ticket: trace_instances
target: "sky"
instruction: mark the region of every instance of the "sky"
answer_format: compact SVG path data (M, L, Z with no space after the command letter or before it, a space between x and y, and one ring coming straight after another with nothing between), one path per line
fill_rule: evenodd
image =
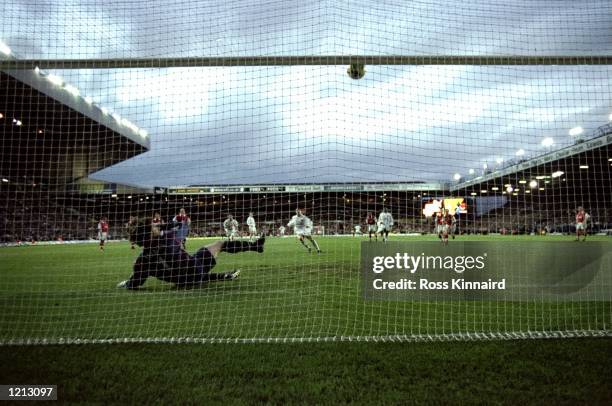
M51 70L100 105L147 130L151 138L151 151L96 173L91 177L111 182L145 186L314 182L451 181L456 173L464 177L510 163L521 149L528 158L575 142L568 129L581 126L585 136L610 120L612 109L612 66L367 66L363 80L349 79L345 66L326 66L63 70ZM608 1L439 1L196 1L5 1L0 6L0 40L9 46L17 58L117 58L213 56L296 55L612 55L612 2ZM542 146L544 138L553 138L553 146Z

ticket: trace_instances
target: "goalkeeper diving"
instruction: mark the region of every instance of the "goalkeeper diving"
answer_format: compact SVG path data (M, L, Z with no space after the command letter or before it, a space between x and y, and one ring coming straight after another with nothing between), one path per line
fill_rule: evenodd
M183 225L170 224L153 227L150 220L139 220L130 230L130 240L144 249L133 264L133 272L130 278L117 284L117 288L136 289L145 283L150 276L166 282L173 283L178 287L194 287L210 281L232 280L238 277L240 270L236 270L226 273L215 273L211 272L217 263L216 259L219 253L224 252L233 254L241 252L252 251L262 253L264 249L265 238L263 237L254 242L240 241L218 241L199 249L194 255L190 255L183 247L181 239L177 235L177 231Z

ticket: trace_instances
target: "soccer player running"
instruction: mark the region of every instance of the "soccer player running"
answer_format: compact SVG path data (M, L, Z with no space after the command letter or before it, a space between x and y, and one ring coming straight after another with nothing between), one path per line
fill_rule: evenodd
M296 209L296 213L291 219L287 225L288 228L294 227L294 232L301 244L307 249L309 253L312 251L312 248L306 244L305 240L308 240L315 249L319 255L321 252L320 248L318 244L312 237L312 231L313 223L308 217L304 215L301 209Z
M257 233L256 224L254 217L252 212L249 212L249 215L246 222L248 227L249 235L249 241L251 241L256 238Z
M228 215L226 219L223 223L223 227L226 235L227 236L229 241L233 241L235 239L239 225L239 223L235 220L231 214L228 214Z
M575 219L576 221L576 240L574 241L579 241L581 235L583 235L583 242L586 241L587 233L587 223L590 216L589 214L585 212L584 207L578 207Z
M285 233L285 226L283 225L281 225L278 230L279 234L280 237L284 237Z
M180 239L182 244L183 248L186 248L186 240L189 234L190 227L191 223L191 220L187 214L184 208L181 208L178 215L175 216L172 221L174 225L181 224L177 232L176 237Z
M240 270L236 270L226 273L212 273L218 254L224 252L233 254L241 252L254 251L263 254L265 238L261 238L255 242L239 241L217 241L207 246L200 248L194 255L190 255L183 247L180 238L177 238L177 231L182 227L182 223L177 223L175 228L171 228L174 224L152 227L150 220L143 219L130 229L130 239L144 249L133 265L133 271L130 278L119 283L116 287L133 290L141 287L150 276L166 282L173 283L178 287L196 287L206 282L213 281L232 280L238 277Z
M104 252L104 246L108 236L109 228L109 224L107 218L103 216L100 220L97 227L98 231L99 245L100 250Z
M368 212L366 220L366 225L367 223L368 227L369 240L372 241L372 234L374 234L376 242L377 240L377 228L376 219L373 213L372 212Z
M394 220L391 214L386 208L383 208L379 216L378 221L378 228L377 232L382 236L384 242L387 242L389 233L394 225Z

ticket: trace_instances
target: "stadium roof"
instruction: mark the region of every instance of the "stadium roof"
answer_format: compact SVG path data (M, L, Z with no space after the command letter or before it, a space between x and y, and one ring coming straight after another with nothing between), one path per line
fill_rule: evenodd
M122 128L109 117L104 117L92 106L64 90L58 88L33 72L0 72L0 132L3 141L0 150L0 172L3 178L17 184L27 183L68 184L85 177L92 172L145 152L149 146L148 139L129 128Z
M612 156L609 152L612 144L612 122L600 127L596 132L595 137L587 141L578 142L572 146L564 148L529 159L524 160L520 162L486 174L452 185L450 191L458 191L479 185L492 182L498 179L512 177L518 174L526 174L532 177L539 176L552 176L553 172L565 173L569 170L581 169L581 166L590 166L582 169L599 170L601 174L609 172L610 160Z
M136 126L126 120L122 120L117 115L113 116L106 113L104 107L96 104L92 102L87 98L79 94L77 89L69 84L61 81L61 78L48 74L38 69L32 70L5 70L4 73L21 82L27 85L33 89L57 101L73 110L78 112L120 135L142 146L146 149L150 149L150 140L148 135L145 130L137 128ZM5 97L18 97L18 94L6 94ZM10 57L0 54L0 59L5 59ZM14 87L5 87L11 89Z

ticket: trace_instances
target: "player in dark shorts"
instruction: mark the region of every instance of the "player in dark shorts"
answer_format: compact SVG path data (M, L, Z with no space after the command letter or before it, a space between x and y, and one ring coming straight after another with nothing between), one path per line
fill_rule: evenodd
M240 241L218 241L200 249L192 256L183 249L181 239L176 236L176 225L170 224L152 228L150 220L141 220L130 229L130 240L144 249L133 265L133 272L130 278L118 284L117 288L136 289L145 283L148 277L153 277L174 284L178 287L192 287L210 281L235 279L239 275L239 270L227 273L216 273L210 272L216 264L216 257L220 252L235 253L248 251L263 252L265 238L263 237L254 242Z
M366 220L368 227L369 240L371 241L372 239L372 235L373 233L377 242L377 228L376 219L372 212L368 212Z

